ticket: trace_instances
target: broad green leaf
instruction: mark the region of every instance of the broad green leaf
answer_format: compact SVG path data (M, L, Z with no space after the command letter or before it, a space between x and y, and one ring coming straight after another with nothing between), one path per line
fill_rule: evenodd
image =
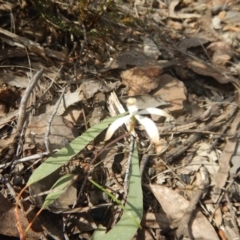
M65 192L67 188L71 185L73 178L74 180L75 175L71 174L67 174L58 179L57 182L51 187L52 192L49 193L45 199L45 200L42 206L43 209L47 207L56 200L59 196Z
M95 230L93 236L94 234L94 239L102 239L102 236L103 238L106 234L106 232L107 228L103 226L100 224L99 224L97 229Z
M27 183L28 186L42 179L50 174L65 164L73 157L77 154L83 149L92 141L105 129L114 121L120 117L124 115L122 114L120 115L106 119L98 124L93 126L80 136L75 139L65 147L63 148L45 161L35 170L29 179Z
M134 217L121 202L122 201L120 201L111 193L98 184L94 181L90 179L89 180L90 182L98 188L104 192L123 209L136 224L138 227L142 227L141 226L138 221L138 220L134 218Z
M132 158L130 173L129 186L129 192L127 200L125 207L126 211L124 211L122 216L118 223L107 233L101 237L97 234L92 236L92 240L130 240L134 235L137 231L138 227L131 217L130 218L128 212L130 212L133 217L138 220L139 224L141 220L143 211L143 197L142 193L141 180L139 168L139 162L136 144L135 145L134 150Z

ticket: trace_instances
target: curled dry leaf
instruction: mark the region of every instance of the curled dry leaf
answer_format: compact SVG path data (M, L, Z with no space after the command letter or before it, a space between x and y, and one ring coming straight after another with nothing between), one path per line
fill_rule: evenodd
M213 78L217 80L219 83L224 84L231 82L236 82L234 78L230 76L226 76L224 73L224 71L220 71L220 69L218 70L211 66L199 61L192 61L188 60L187 62L187 66L191 69L196 73L204 76L208 76Z
M222 65L222 66L226 64L232 57L233 56L233 52L231 48L227 43L223 42L219 41L221 42L215 42L210 44L207 48L213 52L212 60L215 65Z
M196 18L200 18L201 16L200 14L188 13L181 12L177 11L177 12L175 11L177 7L177 5L182 1L178 0L175 0L170 2L168 10L169 10L169 17L176 19L183 19Z
M178 112L182 111L183 107L183 103L186 99L186 93L185 95L186 90L184 85L181 81L176 78L175 78L168 74L164 74L162 75L161 76L161 80L159 83L157 91L155 91L154 96L161 96L161 98L165 101L169 103L168 107L165 107L165 111L166 110L173 112ZM154 120L156 120L159 118L153 117Z
M201 37L192 37L190 38L186 38L182 40L178 46L178 47L182 49L181 50L185 51L190 48L197 47L201 46L209 42L209 39Z
M130 96L144 94L148 93L158 87L160 76L162 72L161 68L157 66L152 66L150 67L136 67L122 72L121 74L122 82L130 88L128 95Z
M152 192L165 212L166 216L171 223L174 228L176 224L180 219L182 219L184 215L187 211L189 207L189 202L175 191L164 186L160 185L154 185L150 184L149 188ZM219 240L219 239L212 225L201 212L197 210L193 217L189 226L191 232L194 239L204 239ZM212 236L208 238L205 236Z

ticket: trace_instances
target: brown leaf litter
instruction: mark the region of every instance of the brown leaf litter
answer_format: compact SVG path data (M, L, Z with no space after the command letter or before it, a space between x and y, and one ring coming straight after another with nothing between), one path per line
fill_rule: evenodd
M61 1L26 1L21 4L13 0L0 4L1 18L0 34L1 44L0 59L1 63L0 72L0 192L0 235L19 237L13 209L17 195L22 189L35 169L53 152L57 151L90 128L110 115L126 112L125 104L129 96L136 98L138 109L157 107L174 115L174 121L167 122L162 118L151 116L160 131L161 149L156 153L142 127L137 125L133 133L137 139L143 191L144 213L141 223L142 229L138 231L133 239L174 239L178 238L205 239L236 239L239 235L239 191L239 122L240 84L239 51L240 47L239 26L239 7L235 1L150 1L125 1L121 4L99 1L72 1L71 6ZM19 207L18 221L25 229L32 220L52 186L63 174L72 173L77 176L63 195L38 216L30 231L27 239L45 238L50 239L90 239L99 225L112 229L121 216L120 207L102 192L91 185L86 179L88 175L123 202L126 195L124 177L128 170L126 164L129 154L128 138L123 139L97 156L106 145L102 140L105 134L101 134L67 164L25 191ZM126 132L124 125L115 132L113 140ZM91 164L97 155L96 162Z

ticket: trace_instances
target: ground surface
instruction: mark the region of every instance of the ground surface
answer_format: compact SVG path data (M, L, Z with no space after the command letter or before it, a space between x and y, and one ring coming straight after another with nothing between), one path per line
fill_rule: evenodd
M239 1L211 0L172 0L145 2L140 0L130 1L60 1L46 0L12 1L0 1L0 85L0 223L1 240L8 236L25 239L25 229L32 223L26 239L100 239L98 234L119 230L119 239L127 239L124 234L132 231L127 228L133 225L132 239L239 239L239 182L240 152L239 145L240 64L240 5ZM129 98L134 98L138 109L158 108L164 110L162 117L147 113L148 119L152 119L156 126L144 117L147 124L136 123L132 138L124 125L116 129L108 142L104 140L109 117L121 114L128 110L127 103ZM59 197L52 195L46 204L45 195L55 192L51 189L58 179L66 183ZM105 193L88 180L93 180L103 188ZM118 226L128 213L124 226ZM132 223L140 221L141 229ZM152 137L159 133L156 143ZM127 206L122 212L120 204ZM116 197L107 196L106 191ZM106 235L103 239L113 239Z

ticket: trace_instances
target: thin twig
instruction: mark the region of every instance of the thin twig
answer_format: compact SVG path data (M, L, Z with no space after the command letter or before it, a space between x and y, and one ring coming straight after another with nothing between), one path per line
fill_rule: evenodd
M236 135L234 134L235 135L229 134L220 133L209 131L202 131L195 129L197 130L187 130L179 131L171 130L167 130L167 132L163 132L162 131L161 136L166 136L170 135L174 133L175 134L182 134L187 133L185 134L197 133L206 134L218 136L225 137L233 137Z
M124 181L124 199L126 199L128 194L128 189L129 175L131 164L132 157L133 155L135 140L133 135L131 135L130 138L130 149L128 158L126 171Z
M51 88L54 82L55 84L56 80L57 77L60 73L63 67L63 65L61 65L61 66L58 70L54 78L53 79L48 77L50 80L51 81L49 85L46 89L41 95L41 96L36 102L34 106L35 106L36 109L40 103L41 102L43 98L46 94Z
M38 80L39 80L43 73L43 69L39 70L41 71L36 72L27 88L26 89L22 98L20 105L19 112L19 116L17 124L16 131L13 142L12 143L7 154L6 155L4 159L6 163L7 162L14 156L18 143L21 132L23 128L24 124L27 114L27 106L28 100L32 92L32 91L36 84Z
M180 222L179 226L177 230L177 236L180 240L183 236L185 236L187 230L188 237L192 238L191 237L191 232L189 228L189 223L191 218L202 195L204 194L205 190L209 183L209 176L207 169L203 166L202 166L199 171L201 176L201 182L194 194L184 215Z
M49 154L48 152L45 152L36 154L26 157L25 157L14 161L13 164L15 164L29 161L44 157L44 156L48 156ZM0 167L1 169L1 164Z
M208 131L217 127L217 126L221 126L231 119L232 116L234 115L238 108L237 106L229 106L226 110L224 114L222 114L216 118L214 119L206 125L203 123L198 126L199 131L198 133L194 133L192 136L191 135L185 143L184 141L184 145L171 150L167 153L164 155L164 159L167 163L171 163L174 159L178 157L182 154L191 146L197 141L201 138L203 130L204 131Z
M19 206L21 197L23 193L27 188L28 187L27 185L23 188L22 189L16 198L16 203L15 207L14 212L16 219L17 224L16 225L20 236L20 240L25 240L26 235L23 229L21 224L21 220L19 215L18 206Z
M230 201L227 193L225 193L225 197L227 201L228 207L230 211L231 215L232 222L235 232L237 235L238 236L240 236L238 225L236 221L237 218L232 206L231 202Z
M230 126L231 126L232 122L231 120L235 117L233 116L232 115L232 119L229 120L226 125L223 126L223 128L219 134L220 134L217 139L216 137L213 143L212 142L210 149L209 147L208 153L212 152L216 147L219 142L220 138L222 138L224 133L225 133Z
M40 71L36 72L32 79L32 80L25 91L24 95L23 96L20 104L19 113L19 117L17 127L17 131L21 132L21 131L23 127L26 116L26 112L28 100L31 94L33 89L38 81L42 75L44 70L42 68Z

